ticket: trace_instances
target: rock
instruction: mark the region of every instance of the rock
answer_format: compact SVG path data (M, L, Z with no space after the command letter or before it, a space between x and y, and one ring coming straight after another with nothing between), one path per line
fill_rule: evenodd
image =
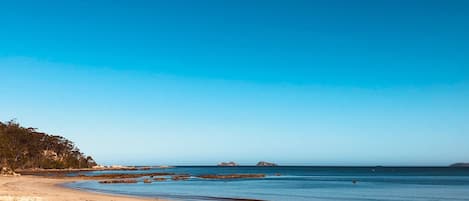
M198 176L199 178L210 179L234 179L251 178L264 178L265 176L265 174L231 174L223 175L212 174L208 175L202 175Z
M152 168L150 167L142 167L138 168L138 170L149 170Z
M160 176L164 176L175 175L175 173L151 173L133 174L116 174L108 173L110 174L104 174L87 176L85 177L90 178L109 179L123 179L138 178L143 177Z
M277 166L277 164L263 161L261 161L257 163L256 166Z
M217 165L219 166L238 166L238 164L232 161L230 162L222 162Z
M190 178L190 175L175 175L171 177L171 179L176 181L179 180L186 180Z
M276 173L275 176L281 176L281 174L280 173Z
M137 183L137 180L131 180L125 179L127 180L109 180L99 181L99 183L104 184L109 184L124 183Z
M157 178L153 178L154 181L166 181L167 179L166 178L158 177Z
M19 176L21 175L15 172L10 168L6 167L2 167L0 171L0 175L5 176Z
M150 179L144 179L143 182L146 183L152 183L152 180Z

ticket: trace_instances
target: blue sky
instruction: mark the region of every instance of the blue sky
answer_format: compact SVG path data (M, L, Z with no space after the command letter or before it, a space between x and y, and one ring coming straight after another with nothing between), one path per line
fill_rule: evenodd
M48 1L2 1L0 8L0 119L4 121L15 118L21 123L51 133L63 135L77 143L82 151L95 157L98 162L105 164L215 164L221 161L233 160L243 164L253 164L261 159L282 164L323 165L446 165L453 162L469 161L469 39L469 2L465 1Z

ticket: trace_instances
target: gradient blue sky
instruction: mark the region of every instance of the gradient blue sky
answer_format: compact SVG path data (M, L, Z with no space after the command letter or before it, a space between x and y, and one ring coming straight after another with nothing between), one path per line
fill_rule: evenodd
M4 121L14 118L26 126L38 127L42 131L63 135L77 143L84 153L93 155L98 162L105 164L215 164L221 161L233 160L243 164L252 164L260 160L273 161L282 164L325 165L440 165L469 160L469 1L213 1L0 1L0 119Z

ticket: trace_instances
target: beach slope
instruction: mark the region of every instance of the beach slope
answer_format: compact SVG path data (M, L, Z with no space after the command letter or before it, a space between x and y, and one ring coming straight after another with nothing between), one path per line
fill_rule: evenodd
M25 176L13 177L7 176L5 177L0 177L0 200L3 201L17 200L24 201L144 201L153 200L164 201L161 199L151 199L131 197L104 194L75 190L60 186L61 183L72 182L77 180L77 178L49 178L37 176Z

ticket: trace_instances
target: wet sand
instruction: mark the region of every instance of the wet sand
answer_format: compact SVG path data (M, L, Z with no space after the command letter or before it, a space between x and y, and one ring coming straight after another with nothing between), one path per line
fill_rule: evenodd
M150 200L157 201L164 201L164 199L156 199L132 197L126 196L102 194L98 193L77 190L64 187L59 184L82 180L84 179L74 177L72 178L53 178L38 176L0 176L0 201L74 201L146 201Z

